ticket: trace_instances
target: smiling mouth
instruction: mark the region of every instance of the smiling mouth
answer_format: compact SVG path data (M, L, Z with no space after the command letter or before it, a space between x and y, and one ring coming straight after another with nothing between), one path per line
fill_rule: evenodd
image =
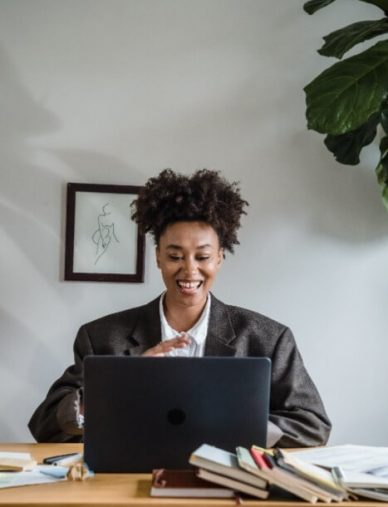
M198 289L203 283L203 281L183 281L179 280L175 283L177 283L178 287L182 289L191 290Z

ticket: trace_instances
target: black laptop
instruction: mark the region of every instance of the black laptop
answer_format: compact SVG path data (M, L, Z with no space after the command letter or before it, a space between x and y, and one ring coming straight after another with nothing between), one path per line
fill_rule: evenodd
M84 458L89 467L96 472L149 472L156 468L180 469L189 467L188 460L191 453L202 444L207 443L235 453L235 446L249 447L253 444L265 447L266 440L270 390L271 364L269 358L226 358L222 357L178 358L111 356L87 356L84 362L84 403L85 409Z

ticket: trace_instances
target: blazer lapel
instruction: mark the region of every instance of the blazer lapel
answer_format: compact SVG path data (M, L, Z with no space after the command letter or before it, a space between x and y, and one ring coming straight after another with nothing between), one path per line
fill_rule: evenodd
M236 337L236 335L230 319L229 311L226 305L211 295L211 305L208 330L205 346L204 356L233 356L237 353L233 343Z
M233 343L236 339L236 335L230 319L229 311L226 305L211 295L211 305L208 330L205 346L204 356L232 356L236 355L236 350ZM128 339L130 343L130 354L134 356L138 356L161 341L161 330L159 308L159 297L140 308L137 320L133 329Z
M139 313L137 321L130 336L128 338L131 344L130 347L130 354L134 356L138 356L161 341L161 330L159 310L159 304L160 296L154 300L139 309Z

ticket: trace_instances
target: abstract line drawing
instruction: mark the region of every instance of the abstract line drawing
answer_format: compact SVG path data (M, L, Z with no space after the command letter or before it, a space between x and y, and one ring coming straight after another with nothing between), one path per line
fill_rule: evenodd
M111 203L108 202L102 206L102 213L99 214L97 218L98 227L94 232L92 236L92 240L96 246L96 258L94 264L96 265L99 260L106 252L113 239L118 243L120 242L116 235L115 225L111 218L109 217L112 213L111 208Z
M65 261L64 279L69 281L100 282L144 283L145 236L136 223L132 220L128 208L141 191L141 186L85 183L72 183L67 183Z

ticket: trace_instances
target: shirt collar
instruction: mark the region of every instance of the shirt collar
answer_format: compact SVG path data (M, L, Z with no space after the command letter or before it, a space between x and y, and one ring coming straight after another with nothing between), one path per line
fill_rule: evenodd
M201 345L205 342L208 330L208 326L210 313L211 301L211 296L209 292L207 299L206 304L202 312L200 317L193 327L188 330L187 333L192 340L194 340L197 345ZM161 325L161 329L162 341L174 338L181 333L175 330L168 324L164 311L163 303L165 295L165 291L160 297L159 306Z

